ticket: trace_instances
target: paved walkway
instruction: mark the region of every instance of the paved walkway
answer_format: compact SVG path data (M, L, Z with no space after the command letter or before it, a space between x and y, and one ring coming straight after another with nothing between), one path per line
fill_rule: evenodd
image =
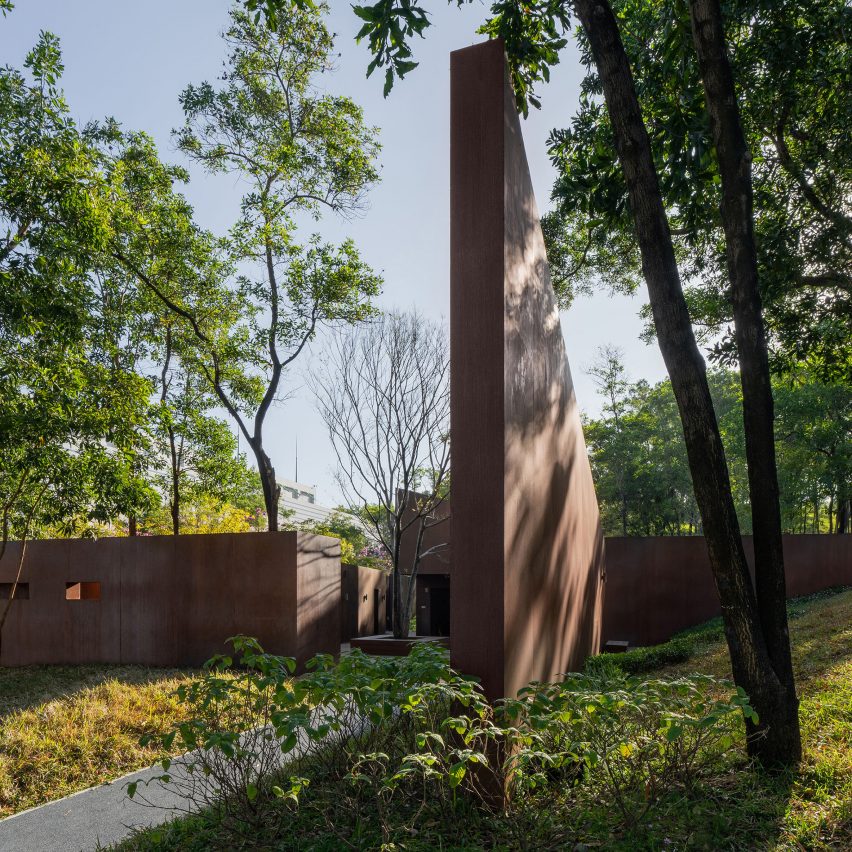
M186 792L199 781L198 774L190 775L183 762L195 753L174 759L169 770L170 784L144 783L164 773L159 766L145 770L137 770L110 783L92 788L0 820L0 852L94 852L111 846L125 839L136 829L160 825L193 809ZM275 740L263 747L261 739L253 739L251 749L259 754L262 748L271 748L275 756L262 764L269 770L281 765L282 759ZM140 781L135 799L127 797L126 786L129 781ZM308 739L300 732L299 741L291 756L302 753ZM314 710L316 724L331 711L321 707ZM245 733L242 737L253 737L267 730L259 728ZM362 720L357 727L368 724Z
M128 837L134 829L158 825L186 812L188 803L165 785L155 783L139 790L154 807L144 805L127 797L125 786L131 780L146 780L163 773L161 768L136 771L108 784L88 789L64 798L12 816L0 821L0 852L90 852L110 846ZM172 776L181 771L177 767L173 767Z

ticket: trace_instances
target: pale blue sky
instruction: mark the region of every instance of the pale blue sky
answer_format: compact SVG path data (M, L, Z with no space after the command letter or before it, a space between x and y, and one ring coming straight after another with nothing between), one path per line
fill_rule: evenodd
M358 24L348 2L331 0L331 29L338 33L339 69L326 83L330 90L351 96L364 108L368 122L381 128L382 182L370 195L370 208L362 218L351 222L325 221L317 229L333 239L353 236L367 260L386 276L382 307L417 307L430 317L447 317L449 300L449 51L483 40L474 32L487 14L487 4L476 2L460 10L439 0L430 3L434 25L415 46L419 66L383 100L379 75L366 80L367 48L353 43ZM42 28L59 35L65 63L64 87L73 115L80 122L112 115L127 127L146 130L155 138L165 159L183 162L171 144L170 131L182 122L178 94L187 83L213 79L219 72L225 51L219 35L227 20L228 0L147 0L141 3L112 0L19 0L13 13L0 23L0 61L19 66ZM594 387L585 372L600 344L617 343L626 353L631 377L657 380L665 374L659 350L637 340L643 324L636 315L644 298L597 296L579 299L561 320L581 408L592 413L600 410ZM294 374L295 395L269 414L266 442L279 476L293 478L295 441L298 436L300 480L319 486L318 501L331 505L338 500L331 449L311 399ZM551 127L567 125L575 109L582 70L574 50L566 52L550 86L542 90L542 111L533 111L522 127L540 210L547 210L554 173L544 146ZM186 192L202 225L222 234L233 221L240 193L239 182L195 172Z

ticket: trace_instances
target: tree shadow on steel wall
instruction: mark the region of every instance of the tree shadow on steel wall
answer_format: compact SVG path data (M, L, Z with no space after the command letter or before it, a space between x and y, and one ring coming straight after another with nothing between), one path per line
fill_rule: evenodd
M507 350L516 355L517 374L508 376L510 387L506 424L507 468L515 473L515 481L507 483L507 500L511 500L513 487L521 490L507 553L524 560L524 582L516 585L517 602L511 609L512 618L506 626L506 651L511 668L530 669L529 653L533 653L533 670L542 676L582 664L583 659L598 650L602 586L604 579L602 530L555 296L552 288L536 206L525 165L518 170L521 183L526 177L526 191L515 197L513 224L516 236L508 274L515 287L514 299L507 305ZM529 629L529 623L534 621L539 638L534 648L523 648L521 638ZM549 475L542 475L541 464L551 467ZM530 492L529 481L537 484L536 493ZM515 141L522 155L522 140ZM515 135L513 121L508 128Z
M576 531L577 522L569 520L566 532L557 536L558 543L555 552L550 546L554 538L553 527L564 519L552 512L537 512L527 505L518 519L513 547L523 538L530 538L538 544L531 550L525 568L524 582L516 589L519 599L511 609L512 617L506 625L506 640L507 668L529 667L517 656L522 645L521 638L526 632L531 621L535 621L540 641L536 643L534 669L543 678L547 673L579 666L585 658L597 652L599 616L599 567L603 560L603 539L598 535L589 562L569 573L565 571L571 541ZM574 462L570 459L568 464L557 463L553 468L549 483L541 499L549 506L560 507L564 502Z

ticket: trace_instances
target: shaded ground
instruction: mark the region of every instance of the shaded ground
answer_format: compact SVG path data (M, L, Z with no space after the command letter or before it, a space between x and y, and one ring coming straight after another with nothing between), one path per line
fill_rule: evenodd
M255 835L239 848L289 850L377 849L383 846L408 850L541 849L603 849L630 852L645 850L852 850L852 589L791 603L791 635L800 695L805 755L799 770L771 776L748 764L740 747L729 762L699 777L691 790L675 786L637 826L625 827L611 803L599 800L600 790L554 786L530 802L529 808L511 815L490 813L461 798L452 814L432 812L428 801L417 805L417 829L412 829L414 812L364 799L356 809L344 801L341 789L317 778L297 810L278 803L268 807L268 836ZM729 677L729 666L718 623L710 623L657 648L635 654L632 663L651 677L699 672ZM180 850L186 852L228 847L229 839L218 830L215 814L205 819L196 816L139 835L119 847L124 850Z

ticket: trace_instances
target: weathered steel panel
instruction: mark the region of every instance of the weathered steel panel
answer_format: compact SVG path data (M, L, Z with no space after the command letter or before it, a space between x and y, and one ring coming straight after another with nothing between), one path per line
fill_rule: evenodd
M452 538L453 568L451 613L453 665L480 678L489 697L513 695L531 679L547 680L578 666L598 647L604 574L603 547L597 504L518 120L501 41L492 41L451 54L451 328Z

